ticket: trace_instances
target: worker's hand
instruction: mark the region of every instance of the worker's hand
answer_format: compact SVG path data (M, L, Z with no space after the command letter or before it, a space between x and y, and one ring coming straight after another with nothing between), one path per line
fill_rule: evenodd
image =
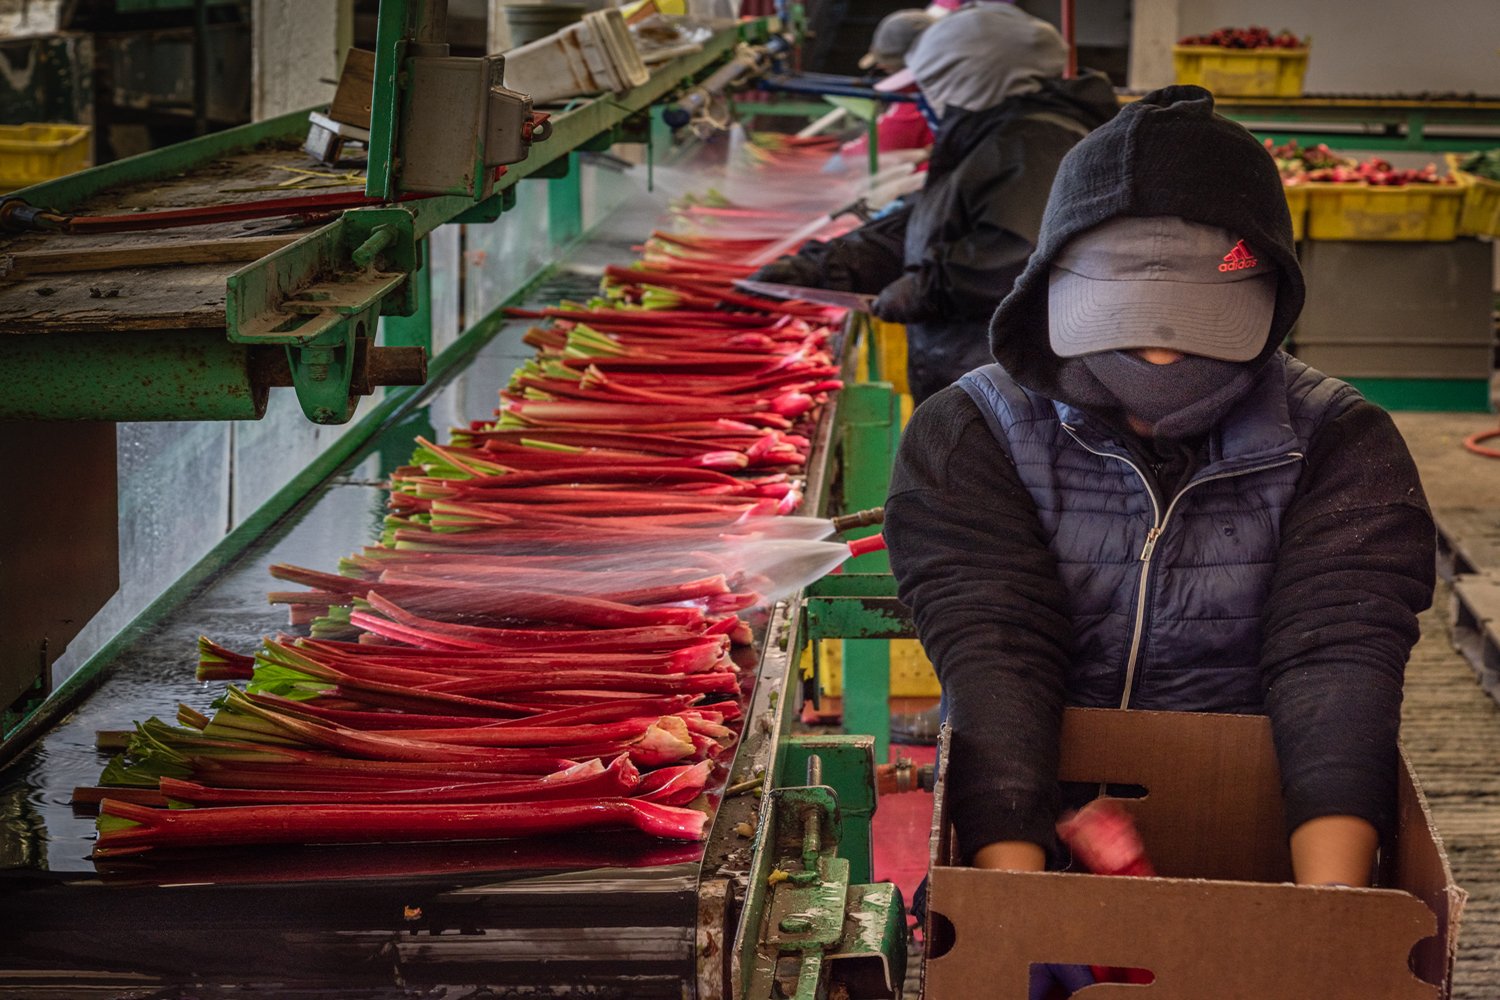
M918 316L922 308L922 303L916 275L908 274L887 285L877 298L871 308L872 315L890 322L905 323Z
M1348 815L1326 815L1303 822L1291 833L1290 844L1295 879L1299 884L1368 887L1379 840L1377 830L1365 819Z
M817 287L817 266L795 256L784 256L763 266L748 276L750 280L761 282Z
M1028 1000L1051 1000L1058 997L1069 997L1078 991L1097 983L1089 965L1036 964L1031 967Z
M979 849L974 855L973 866L979 868L1019 871L1044 871L1046 858L1043 848L1037 844L1025 841L1003 841L989 844Z

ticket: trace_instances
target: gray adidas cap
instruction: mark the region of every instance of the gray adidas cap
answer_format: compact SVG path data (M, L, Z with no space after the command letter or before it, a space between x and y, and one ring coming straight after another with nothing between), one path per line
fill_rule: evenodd
M1164 348L1231 362L1249 361L1261 353L1267 343L1277 295L1276 265L1230 231L1169 216L1115 218L1072 239L1054 259L1049 276L1048 306L1050 343L1057 356L1072 357L1101 351Z
M905 66L905 56L922 32L935 22L935 18L923 11L910 9L897 11L882 19L876 27L869 52L859 60L859 69L868 70L877 66L889 70L899 70Z

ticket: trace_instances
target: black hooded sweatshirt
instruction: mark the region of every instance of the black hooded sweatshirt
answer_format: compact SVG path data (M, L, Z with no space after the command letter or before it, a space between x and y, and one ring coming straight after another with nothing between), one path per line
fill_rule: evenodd
M924 188L906 198L903 207L833 241L808 243L797 255L775 262L762 278L813 287L877 294L893 286L882 304L882 318L907 324L910 389L918 403L971 369L991 361L987 344L988 321L1022 269L1038 238L1047 195L1062 157L1087 132L1115 114L1117 100L1105 77L1089 74L1074 80L1047 80L1039 91L1008 98L992 108L975 111L946 109L937 132Z
M1059 798L1056 775L1065 665L1071 654L1068 600L1033 500L968 394L952 386L918 408L904 434L886 506L886 534L900 595L913 609L919 634L942 682L956 736L947 792L964 854L999 840L1023 840L1051 846ZM1396 747L1405 661L1418 635L1416 615L1430 604L1434 579L1434 528L1414 464L1387 413L1362 400L1317 429L1282 524L1280 553L1262 613L1261 679L1280 763L1289 831L1319 815L1359 815L1386 833L1394 820ZM1147 95L1076 147L1061 166L1048 206L1037 251L994 317L990 342L996 358L1019 385L1089 410L1105 395L1077 359L1060 359L1049 347L1046 286L1052 261L1069 239L1118 215L1173 215L1237 232L1278 264L1278 301L1265 348L1251 366L1263 365L1278 350L1302 306L1304 287L1291 240L1289 217L1274 166L1248 131L1213 114L1211 95L1197 87L1172 87ZM1113 413L1094 410L1169 495L1202 462L1194 448L1139 439Z

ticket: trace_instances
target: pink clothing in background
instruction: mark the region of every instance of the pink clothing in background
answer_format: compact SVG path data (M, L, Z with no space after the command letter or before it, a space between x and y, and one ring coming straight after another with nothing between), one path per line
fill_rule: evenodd
M921 149L930 146L934 140L931 131L916 103L893 103L877 120L878 151L885 152L908 149ZM843 145L840 151L844 157L862 157L868 154L868 136L864 135Z

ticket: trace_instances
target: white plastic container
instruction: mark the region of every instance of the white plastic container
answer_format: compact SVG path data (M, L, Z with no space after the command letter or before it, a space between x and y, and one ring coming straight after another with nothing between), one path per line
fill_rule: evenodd
M554 34L506 52L505 86L529 95L537 105L556 103L575 97L606 92L621 92L643 84L650 78L619 9L611 9L586 14L582 21Z

